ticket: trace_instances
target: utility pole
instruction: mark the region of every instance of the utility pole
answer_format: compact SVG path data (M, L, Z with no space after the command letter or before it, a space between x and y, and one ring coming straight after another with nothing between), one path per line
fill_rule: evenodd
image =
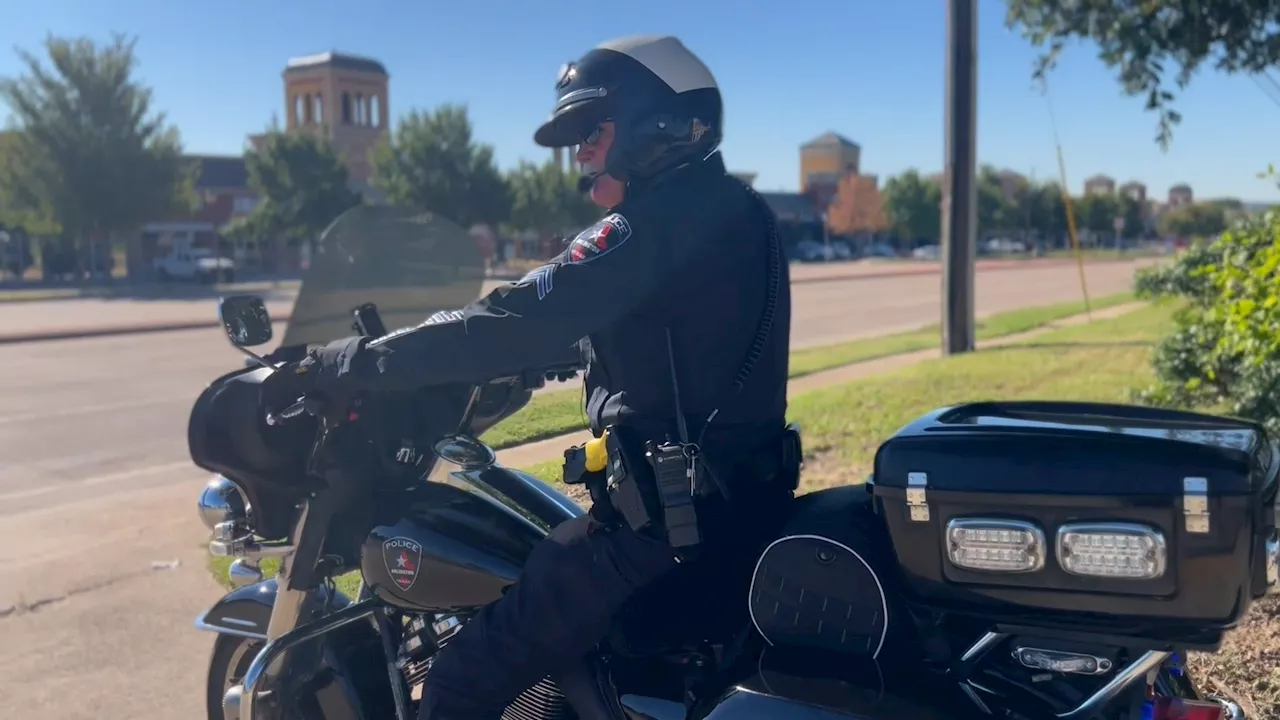
M977 0L947 0L946 86L945 109L945 168L942 192L943 318L943 352L948 355L969 352L975 348L974 307L974 284L977 223L976 149L977 59Z

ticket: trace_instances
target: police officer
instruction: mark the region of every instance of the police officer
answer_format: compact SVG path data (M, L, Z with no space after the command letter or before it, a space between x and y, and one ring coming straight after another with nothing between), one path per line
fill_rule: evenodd
M745 541L735 528L766 532L793 488L777 480L777 451L785 417L790 301L786 262L781 262L773 215L751 188L728 174L719 153L723 119L721 94L709 69L674 37L628 37L604 43L561 71L554 113L533 137L543 147L577 146L584 188L608 214L572 239L561 254L515 283L495 290L460 311L439 313L417 328L370 342L358 337L337 341L311 357L319 390L334 393L405 390L436 384L477 382L545 365L579 342L586 359L587 414L597 436L607 427L632 458L643 455L644 442L681 439L696 447L716 480L699 489L699 519L710 547L734 547ZM530 556L521 579L499 601L484 609L442 650L426 680L420 718L496 718L518 694L558 667L581 658L605 637L616 613L640 590L669 574L681 559L662 533L641 531L596 511L560 525ZM711 567L710 559L696 559L685 568ZM677 428L677 403L688 427ZM733 565L749 576L750 562ZM746 594L727 602L745 606ZM678 402L672 375L679 378Z

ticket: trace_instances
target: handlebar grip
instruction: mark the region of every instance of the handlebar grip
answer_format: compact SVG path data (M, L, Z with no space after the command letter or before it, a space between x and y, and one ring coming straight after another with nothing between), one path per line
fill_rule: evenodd
M306 411L305 400L300 399L277 414L268 412L266 416L266 423L270 426L278 426L282 424L286 421L297 417Z

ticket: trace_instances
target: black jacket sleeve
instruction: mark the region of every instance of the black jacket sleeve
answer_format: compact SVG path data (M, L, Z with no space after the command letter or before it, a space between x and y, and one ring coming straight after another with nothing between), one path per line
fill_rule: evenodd
M368 345L377 358L370 366L369 387L375 390L405 390L436 384L479 382L545 366L576 356L572 351L579 340L629 314L654 297L686 267L695 248L691 244L704 243L716 228L700 227L677 208L659 209L659 198L646 197L636 202L625 202L601 220L577 234L560 255L514 283L499 288L461 310L438 313L421 325L380 338ZM679 228L679 247L673 240L674 229Z

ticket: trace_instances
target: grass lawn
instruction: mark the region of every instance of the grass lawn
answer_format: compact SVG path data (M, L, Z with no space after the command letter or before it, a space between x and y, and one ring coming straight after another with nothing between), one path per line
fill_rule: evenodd
M484 435L482 439L497 450L578 430L586 426L582 393L567 390L547 392L535 396L525 408ZM790 377L798 377L871 359L935 348L939 343L939 327L935 325L914 331L826 346L793 351L790 360ZM1032 330L1057 320L1084 313L1083 301L1074 301L995 314L976 323L978 339L990 339ZM1133 301L1132 293L1120 293L1091 300L1090 308L1099 310Z

